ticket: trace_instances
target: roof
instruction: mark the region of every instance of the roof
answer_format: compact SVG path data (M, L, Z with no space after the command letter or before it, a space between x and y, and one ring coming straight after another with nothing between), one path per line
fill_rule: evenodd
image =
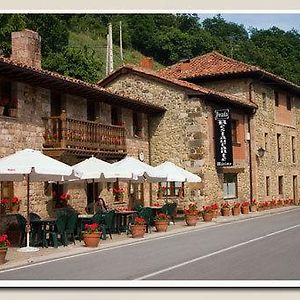
M257 108L256 104L245 99L241 98L228 94L209 89L195 84L174 78L167 77L153 70L148 69L144 68L134 65L124 65L102 80L97 83L104 87L109 83L122 74L131 73L142 76L168 84L184 89L189 95L200 96L208 97L213 100L229 102L236 105L239 105L251 108ZM126 94L126 90L122 93Z
M191 59L182 61L160 70L159 74L167 77L181 79L207 79L219 77L228 77L234 75L259 75L261 80L270 80L293 90L298 93L300 93L300 86L297 85L285 79L264 70L258 67L241 62L225 56L215 51Z
M0 56L0 75L5 75L5 77L14 80L49 89L59 90L66 93L84 97L88 99L94 99L111 104L120 105L130 108L151 113L162 112L166 110L164 107L139 100L121 96L105 89L98 85L89 83L70 77L59 74L51 71L40 69L25 65L7 58Z

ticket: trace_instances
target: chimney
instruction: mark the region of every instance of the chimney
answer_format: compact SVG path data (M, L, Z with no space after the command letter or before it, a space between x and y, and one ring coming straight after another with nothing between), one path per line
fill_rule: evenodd
M20 32L12 32L11 36L12 40L12 50L11 59L22 64L36 68L41 69L41 38L38 33L31 30L26 29Z
M144 57L146 58L142 58L140 62L140 67L148 69L153 69L153 58L149 57Z

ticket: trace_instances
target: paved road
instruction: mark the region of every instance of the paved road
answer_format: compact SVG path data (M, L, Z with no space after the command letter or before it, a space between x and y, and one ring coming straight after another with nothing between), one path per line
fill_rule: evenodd
M140 240L133 244L118 246L108 249L100 249L91 253L86 253L67 258L63 258L5 271L0 271L0 280L200 280L241 280L284 280L300 279L300 207L294 209L276 214L263 216L205 228L201 228L168 236L164 236L149 240Z

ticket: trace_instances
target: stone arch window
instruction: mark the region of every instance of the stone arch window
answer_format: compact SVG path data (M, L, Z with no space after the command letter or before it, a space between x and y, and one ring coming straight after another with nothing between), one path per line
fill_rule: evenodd
M143 136L143 121L142 114L135 112L133 112L133 136L136 137L142 138Z

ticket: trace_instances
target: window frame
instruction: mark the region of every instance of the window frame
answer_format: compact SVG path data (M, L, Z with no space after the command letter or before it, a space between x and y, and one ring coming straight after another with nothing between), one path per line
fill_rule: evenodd
M232 144L236 146L239 146L240 144L238 140L238 129L239 121L236 119L232 119L231 122L231 132L232 140Z
M284 180L283 175L279 175L281 176L278 176L278 195L282 197L283 195L283 190Z
M295 136L291 136L291 153L292 151L291 155L292 163L296 163L296 153L295 140L296 140Z
M276 136L277 142L276 140L277 144L277 162L282 162L282 154L281 139L281 134L279 133L278 132Z
M265 193L266 197L270 196L270 176L266 176L265 179Z
M228 200L238 198L238 174L236 173L224 173L223 178L223 196L224 200ZM235 194L234 196L230 195L228 195L228 184L229 182L226 183L225 180L226 176L230 176L229 175L233 176L235 179L234 184L235 182ZM225 192L224 185L227 184L227 195L229 196L225 196Z
M292 98L290 94L287 94L286 97L286 107L288 111L291 111L292 107Z
M132 135L136 138L143 138L143 115L141 113L135 112L133 110L132 117Z
M177 197L184 196L184 183L182 182L177 182L173 181L171 182L159 182L158 184L158 188L163 190L163 197ZM180 183L180 186L176 185L176 183Z

